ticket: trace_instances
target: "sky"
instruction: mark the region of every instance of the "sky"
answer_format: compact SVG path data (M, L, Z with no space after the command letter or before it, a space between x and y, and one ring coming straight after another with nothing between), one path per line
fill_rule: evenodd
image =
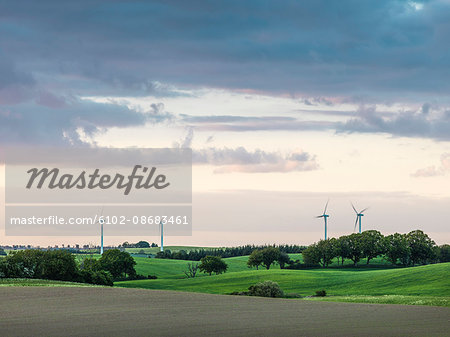
M414 1L233 1L88 1L66 2L45 0L15 2L0 0L0 147L12 145L89 147L190 147L193 151L193 231L190 237L168 237L165 244L217 246L253 243L290 243L309 244L323 238L323 221L314 217L320 215L329 198L329 235L336 237L353 232L355 217L351 203L358 209L369 207L363 219L363 229L375 229L387 234L422 229L438 244L450 242L450 72L450 0ZM8 237L0 235L0 244L31 243L40 245L97 242L96 237ZM114 244L140 239L136 237L111 237L104 241ZM157 241L157 237L144 237L149 241Z

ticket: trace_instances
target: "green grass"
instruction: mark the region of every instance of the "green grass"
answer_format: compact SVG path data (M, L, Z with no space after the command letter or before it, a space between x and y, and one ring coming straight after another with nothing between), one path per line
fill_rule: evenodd
M382 258L373 259L367 267L363 259L355 269L349 260L345 261L344 268L312 269L308 270L281 270L278 265L273 265L269 271L262 267L258 270L247 268L248 255L224 259L228 265L228 270L226 274L209 276L199 272L195 279L187 279L183 272L187 269L187 263L200 263L195 261L160 259L141 257L135 257L137 273L141 275L155 275L159 278L155 280L143 280L116 282L115 285L119 287L170 290L222 294L226 294L236 291L246 291L250 285L266 280L276 281L286 293L296 293L302 296L311 296L318 290L325 289L328 296L323 298L313 297L305 297L305 300L347 302L400 304L450 306L450 263L430 265L408 268L393 268ZM0 280L0 286L92 286L77 283L41 280L9 279ZM201 247L172 246L166 248L175 251L181 249L201 249ZM289 254L291 259L303 261L301 254ZM91 255L75 255L78 261ZM94 254L94 258L99 258L100 254ZM148 248L158 251L160 248ZM331 267L337 267L335 262Z
M18 278L12 279L4 278L6 279L0 279L0 287L15 286L34 286L57 287L100 287L95 285L83 283L79 283L63 281L48 280L38 279L22 279Z
M177 252L181 250L185 250L187 252L195 250L208 249L218 249L218 247L206 247L186 246L165 246L164 248L165 250L169 250L172 252ZM136 254L143 250L145 254L155 254L159 252L160 251L160 247L152 247L148 248L125 248L125 251Z
M159 278L185 278L183 271L187 270L187 263L199 263L199 261L173 260L169 259L152 259L144 257L133 257L137 263L136 268L137 273L141 275L155 275ZM238 272L256 270L255 268L251 269L247 267L248 256L242 256L238 257L226 258L224 260L228 265L227 273L231 273ZM356 271L367 270L364 264L356 268L352 268L352 264L348 264L344 270L352 270ZM301 254L289 254L292 260L298 259L302 262ZM380 261L371 262L369 270L372 268L377 269L377 263L382 262L380 258ZM271 267L271 270L280 270L280 266L276 264ZM199 273L198 276L206 276L206 275ZM261 270L266 268L262 267L258 267Z
M377 296L361 295L353 295L351 296L338 296L320 297L316 297L304 298L308 300L319 301L341 302L364 303L389 304L417 305L422 305L441 306L450 307L450 297L424 296L415 296L393 295L381 295Z
M387 295L423 297L424 303L438 303L438 299L433 302L432 297L442 298L444 303L448 303L450 296L450 283L448 277L450 273L450 263L430 265L410 268L386 269L367 269L363 270L347 269L283 270L278 269L262 270L248 270L242 271L243 258L232 258L226 260L230 267L230 271L223 275L201 276L193 279L161 278L154 280L143 280L118 282L114 285L121 287L174 290L223 294L237 291L246 291L250 285L266 280L278 282L283 290L288 293L297 293L303 296L313 295L316 290L325 289L328 295L339 296L346 301L370 301L370 296L378 297ZM419 301L420 299L414 297L411 301ZM164 268L163 262L158 268Z

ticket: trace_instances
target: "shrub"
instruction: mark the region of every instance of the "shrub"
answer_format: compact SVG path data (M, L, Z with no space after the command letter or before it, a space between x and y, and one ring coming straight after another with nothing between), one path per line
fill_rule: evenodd
M284 294L278 283L271 281L263 281L265 282L258 283L249 287L249 295L253 296L270 297L277 298L282 297L285 295Z
M95 284L98 285L113 286L113 280L112 276L109 272L102 270L89 270L85 269L80 272L81 276L81 281L85 283Z
M326 295L326 291L324 290L319 290L315 292L317 297L325 297Z

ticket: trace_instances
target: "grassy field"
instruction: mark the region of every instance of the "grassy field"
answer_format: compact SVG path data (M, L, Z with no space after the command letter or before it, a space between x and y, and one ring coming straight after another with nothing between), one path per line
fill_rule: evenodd
M450 274L450 263L430 265L408 268L391 268L383 258L375 259L367 266L363 260L355 269L350 261L346 261L345 266L338 268L302 270L281 270L278 265L272 266L270 270L260 269L248 269L247 264L248 256L228 258L224 259L228 265L228 270L226 274L210 276L199 272L196 278L192 279L186 278L184 272L187 268L187 263L198 263L198 261L192 261L161 259L135 256L137 274L143 275L155 275L159 278L155 280L142 280L115 282L116 287L184 291L200 293L227 294L237 291L246 291L249 286L262 281L269 280L277 282L286 293L295 293L310 301L323 301L423 305L450 306L450 282L448 278ZM37 280L0 280L0 286L16 285L23 286L81 286L77 283ZM323 298L311 297L318 290L327 290L327 296ZM301 254L290 254L291 259L302 261ZM90 255L76 255L78 261ZM175 249L185 249L189 247L171 247ZM94 254L94 258L99 258L100 254ZM190 247L195 250L199 247Z
M410 268L397 268L393 269L367 268L318 269L310 270L282 270L275 266L269 270L262 269L258 270L246 268L247 257L225 258L229 268L226 274L209 276L200 273L198 277L191 279L185 278L183 271L189 261L136 258L138 273L146 275L151 274L159 277L155 280L144 280L117 282L115 285L120 287L173 290L222 294L247 290L250 285L266 280L271 280L279 283L282 289L287 293L295 293L305 296L313 295L316 290L326 289L328 296L323 299L313 298L313 300L378 303L416 304L450 306L450 283L448 277L450 273L450 263L422 266Z
M166 250L170 250L172 252L179 252L177 251L183 250L187 252L194 250L209 249L213 249L217 248L218 250L218 247L206 247L186 246L164 246L165 251ZM159 252L160 251L160 247L153 247L149 248L125 248L125 251L136 254L142 251L146 254L155 254Z

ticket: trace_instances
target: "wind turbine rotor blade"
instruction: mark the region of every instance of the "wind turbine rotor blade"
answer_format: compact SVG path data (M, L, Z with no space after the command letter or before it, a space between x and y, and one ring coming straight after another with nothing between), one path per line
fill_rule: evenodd
M368 207L364 209L359 213L362 213L370 208Z
M351 204L351 205L356 214L358 214L358 213L356 209L352 203Z
M327 207L329 202L329 199L328 199L324 210L323 214L326 214Z
M359 217L357 215L354 227L354 231L355 231L357 226L358 220Z
M323 215L319 215L321 216L316 216L316 218L321 218L325 216Z

